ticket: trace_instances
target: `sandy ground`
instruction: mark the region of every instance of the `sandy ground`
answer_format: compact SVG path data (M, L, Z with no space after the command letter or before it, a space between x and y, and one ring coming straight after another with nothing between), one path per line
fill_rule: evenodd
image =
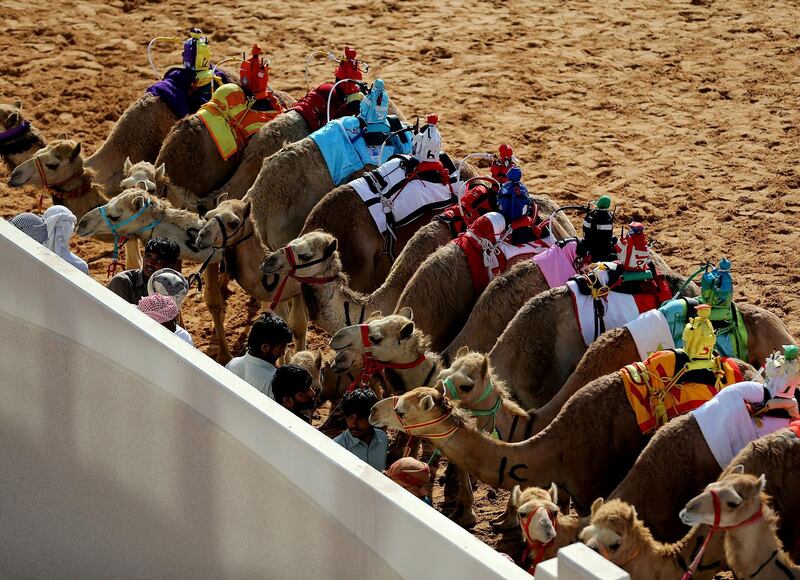
M195 25L210 33L216 58L242 53L256 40L272 58L272 85L299 97L304 93L303 70L306 54L313 48L353 45L372 66L370 78L383 77L391 95L408 116L437 112L448 151L456 157L510 143L524 163L525 180L531 191L546 193L563 204L578 203L609 193L618 205L619 224L635 218L644 222L655 246L674 266L687 272L706 259L732 258L738 299L764 306L783 317L793 334L800 334L800 274L797 250L800 197L798 108L800 65L796 27L800 10L794 3L697 0L592 2L497 1L331 1L266 3L258 1L188 3L135 0L60 2L0 0L0 102L21 98L28 116L50 139L65 131L92 152L102 143L117 118L153 81L144 50L150 37L178 34ZM257 309L237 290L228 313L228 339L239 349ZM198 297L190 297L184 310L188 328L204 352L211 352L211 319ZM38 191L13 189L0 185L0 214L6 217L35 207ZM491 502L480 489L478 536L494 545L486 520L503 506L506 494ZM87 259L107 247L91 240L76 240L76 251ZM312 83L330 78L330 64L312 68ZM179 61L178 52L159 51L158 62L163 66ZM93 265L93 276L104 282L107 259Z

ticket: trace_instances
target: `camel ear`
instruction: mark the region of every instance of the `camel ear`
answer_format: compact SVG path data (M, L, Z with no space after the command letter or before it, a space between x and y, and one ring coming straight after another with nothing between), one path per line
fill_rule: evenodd
M550 487L549 492L551 499L551 500L554 504L558 505L558 489L557 485L554 481Z
M315 360L314 358L315 365L318 371L321 369L322 365L322 352L318 350L315 355Z
M226 201L229 197L229 192L222 192L216 196L215 203L215 205L219 205L221 202ZM246 201L247 204L249 204L249 197Z
M130 157L126 157L126 158L123 165L123 172L127 175L133 165L130 159Z
M734 466L731 469L730 473L733 474L742 474L745 472L744 467L742 464L738 464Z
M69 160L73 161L80 155L81 151L81 142L78 142L75 147L71 152Z
M630 514L628 518L628 521L632 523L637 519L637 512L635 506L631 505L630 508L631 506Z
M323 258L327 258L331 256L336 250L338 246L338 241L334 238L328 245L325 249L323 253Z
M514 507L518 509L519 507L519 501L521 493L521 489L519 485L515 485L512 490L511 497L511 502Z
M18 109L22 109L22 102L19 100L15 100L13 104L14 107Z
M164 162L162 164L157 167L155 171L155 180L158 181L163 179L165 175L166 171Z
M456 354L456 359L460 358L469 354L470 350L468 346L463 346L458 349L458 350Z
M65 132L61 132L63 133L59 133L56 138L58 140L66 140L69 138L67 133Z
M403 340L407 339L412 336L415 327L413 322L408 322L401 328L400 335L400 339Z
M413 310L409 307L403 307L396 313L400 316L402 316L409 319L409 320L413 320Z
M430 411L434 408L435 404L434 399L429 395L427 395L421 399L420 404L421 408L426 412Z
M592 517L594 517L597 511L603 506L604 502L603 498L601 497L596 499L593 503L591 507L591 513Z
M766 482L765 474L763 473L759 476L758 481L760 485L759 489L759 493L765 490Z
M251 204L249 200L250 199L248 199L244 206L243 216L243 220L245 221L250 218L249 217L251 212Z
M141 210L145 205L146 201L145 197L141 195L138 195L134 198L133 203L134 209L137 211Z
M17 113L12 113L7 119L8 124L12 126L12 127L20 123L21 121L20 115Z
M489 368L489 363L488 356L484 355L482 360L481 367L481 376L485 377L488 376Z

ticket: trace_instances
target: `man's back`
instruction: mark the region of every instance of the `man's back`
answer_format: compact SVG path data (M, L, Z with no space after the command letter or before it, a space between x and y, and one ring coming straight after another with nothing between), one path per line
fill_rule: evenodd
M244 356L232 359L226 366L227 369L250 384L261 392L274 399L274 397L271 386L272 380L276 370L275 366L268 362L246 353Z
M141 269L134 269L121 272L113 277L107 286L110 290L132 304L136 305L143 297L148 295L147 286L147 281L144 276Z

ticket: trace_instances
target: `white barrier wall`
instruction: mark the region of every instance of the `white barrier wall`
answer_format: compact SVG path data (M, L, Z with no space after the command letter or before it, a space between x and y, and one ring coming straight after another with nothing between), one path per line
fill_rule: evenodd
M522 579L531 577L466 532L145 316L0 219L0 415L0 577L142 577L297 578Z

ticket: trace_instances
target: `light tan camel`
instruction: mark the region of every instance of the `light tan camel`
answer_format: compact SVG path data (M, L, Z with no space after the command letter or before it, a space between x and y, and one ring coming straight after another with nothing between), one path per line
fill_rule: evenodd
M599 497L592 505L591 523L580 534L581 541L630 574L631 579L664 580L676 580L681 578L694 557L703 535L707 530L706 526L695 526L678 542L667 545L656 540L638 516L636 508L618 499L605 502ZM699 564L695 579L712 579L717 571L725 566L724 552L721 538L715 537L708 545Z
M156 166L164 165L171 182L186 191L185 204L176 206L202 213L214 207L212 193L232 177L242 159L248 159L248 164L259 163L266 157L277 151L287 143L307 136L308 132L297 131L298 120L292 119L277 124L282 115L263 125L247 144L243 153L238 153L225 160L220 156L213 138L198 115L193 113L177 122L164 140L155 162ZM293 105L295 101L287 93L275 92L283 108ZM248 154L251 143L255 144L253 152ZM300 122L304 128L306 123L300 117ZM246 190L235 197L242 198Z
M553 422L536 436L519 443L509 443L496 440L477 429L465 411L454 409L438 388L421 387L400 396L397 401L385 400L375 405L370 419L373 425L393 428L430 440L445 456L465 471L492 486L509 489L515 486L547 485L554 482L571 497L579 514L586 515L592 501L611 492L619 483L647 442L647 437L641 433L625 393L621 376L617 373L593 381L572 398ZM346 329L338 334L340 346L356 345L357 330ZM666 466L682 453L682 448L673 448L660 458ZM749 377L755 372L750 367L742 370ZM425 427L414 427L425 422Z
M122 190L120 184L123 178L123 167L125 159L129 158L135 162L142 161L155 161L164 140L178 119L166 103L154 95L148 93L141 96L127 109L113 127L109 136L100 148L86 160L86 166L96 171L96 181L104 187L104 191L109 197Z
M33 126L25 118L22 112L22 102L18 100L11 105L0 104L0 156L10 171L29 159L39 150L45 147L45 141L38 129Z
M724 527L724 546L726 557L735 575L740 578L755 578L766 580L800 579L800 567L791 560L777 535L779 517L770 505L770 497L765 493L766 479L763 473L758 477L737 469L716 482L709 484L701 494L689 501L681 512L681 518L688 526L700 523L711 525L717 524ZM783 493L794 493L797 488L788 488ZM796 514L784 513L784 518L793 518Z
M522 563L532 575L535 571L536 566L542 561L555 557L558 550L565 546L576 542L580 532L588 522L588 518L581 518L575 515L561 513L558 503L558 489L556 484L551 484L549 491L539 487L530 487L522 491L519 486L515 486L512 491L510 501L519 515L518 523L525 541L527 555Z
M583 355L574 370L555 395L543 406L532 412L533 421L532 434L537 433L553 420L565 403L582 387L591 381L639 360L639 354L632 336L626 327L608 330L592 343ZM760 367L769 355L780 349L782 345L795 343L782 321L775 315L759 307L746 304L737 304L742 316L748 335L748 363L755 367ZM522 367L527 364L527 358L514 362Z
M312 378L311 389L319 396L323 391L323 386L320 379L322 366L322 355L321 351L316 351L302 350L293 354L290 360L290 364L298 365L309 373Z

